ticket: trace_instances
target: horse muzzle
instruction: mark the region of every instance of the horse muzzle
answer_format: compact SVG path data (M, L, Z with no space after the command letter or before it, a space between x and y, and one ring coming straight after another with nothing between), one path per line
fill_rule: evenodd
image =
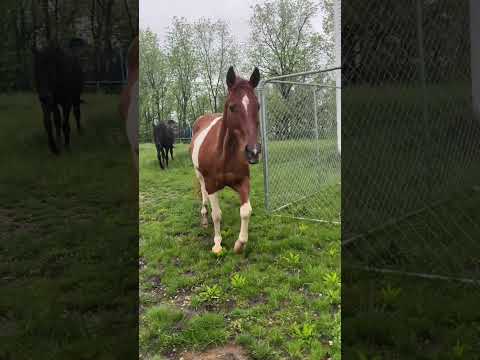
M259 161L259 156L261 152L261 145L257 143L253 146L249 145L246 146L245 152L247 160L250 164L257 164Z

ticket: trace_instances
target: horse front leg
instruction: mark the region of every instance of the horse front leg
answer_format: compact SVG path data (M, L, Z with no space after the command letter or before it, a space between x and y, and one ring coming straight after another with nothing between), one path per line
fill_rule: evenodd
M43 118L44 124L45 129L47 133L49 147L52 153L57 154L59 154L59 151L54 139L52 126L51 119L52 110L49 104L47 103L42 101Z
M163 146L162 151L166 165L166 167L167 169L169 164L168 161L169 161L168 156L169 158L168 153L168 148L164 147Z
M159 165L162 170L164 169L162 153L161 147L157 144L156 143L157 153L157 158L159 162Z
M240 210L241 226L239 235L238 239L235 243L234 248L235 253L239 254L242 253L248 241L248 229L250 217L251 217L252 209L249 199L250 185L248 177L236 190L237 190L240 196L241 203Z
M220 227L222 215L222 213L219 205L218 192L208 195L212 210L212 219L214 226L214 245L211 251L215 254L218 255L222 252L222 248L221 244L222 240Z

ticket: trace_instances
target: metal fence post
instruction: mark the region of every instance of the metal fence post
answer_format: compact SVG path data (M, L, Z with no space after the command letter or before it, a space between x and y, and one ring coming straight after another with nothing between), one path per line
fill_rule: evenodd
M268 143L267 124L266 105L267 107L265 92L265 82L262 80L258 89L260 96L260 102L261 110L260 114L262 150L263 154L264 185L264 197L265 205L267 212L271 211L269 199L269 180L268 157Z
M320 165L320 143L319 128L318 124L317 105L317 89L315 86L313 89L314 113L315 131L316 141L317 161L318 161ZM319 174L320 176L320 171Z

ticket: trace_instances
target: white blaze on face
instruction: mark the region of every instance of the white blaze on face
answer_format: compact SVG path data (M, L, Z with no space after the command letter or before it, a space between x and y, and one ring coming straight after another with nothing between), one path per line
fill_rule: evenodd
M192 161L195 168L196 169L200 168L199 167L199 154L200 148L209 132L211 129L222 117L221 116L216 118L206 127L206 128L201 131L195 139L194 141L192 155Z
M242 103L244 107L245 111L245 112L248 116L248 111L249 99L247 95L245 94L242 99Z

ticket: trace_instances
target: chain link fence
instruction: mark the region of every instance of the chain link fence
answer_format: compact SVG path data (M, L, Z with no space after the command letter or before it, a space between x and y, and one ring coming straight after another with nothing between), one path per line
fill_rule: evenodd
M261 124L264 164L265 203L268 211L278 215L323 222L340 223L340 193L341 189L340 168L340 145L337 130L337 90L335 74L340 69L336 68L327 70L295 74L267 79L259 86L259 95L261 106Z
M388 0L367 2L374 10L362 2L351 2L341 10L345 24L342 28L342 136L345 149L342 160L343 185L342 200L342 264L366 267L370 269L414 274L418 276L459 278L471 281L480 280L480 193L476 187L480 184L480 121L474 116L472 100L472 82L480 80L472 78L472 67L480 65L471 62L471 46L470 9L468 1L417 0L397 1Z

